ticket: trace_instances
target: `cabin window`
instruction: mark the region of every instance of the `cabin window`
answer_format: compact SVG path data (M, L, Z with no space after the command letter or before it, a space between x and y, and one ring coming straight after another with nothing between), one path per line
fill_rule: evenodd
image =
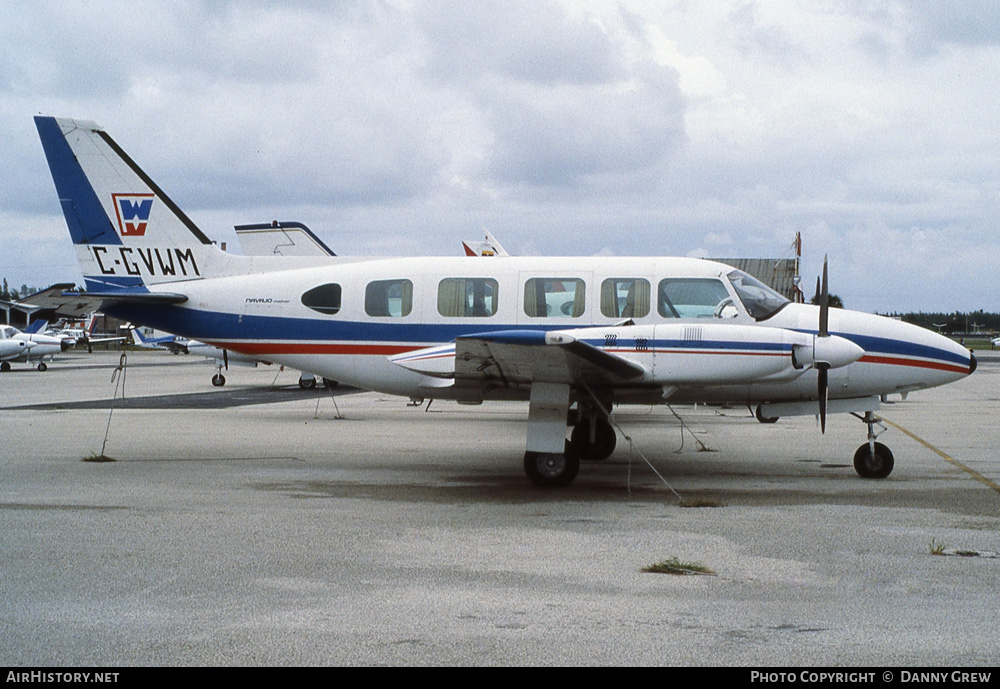
M372 282L367 285L365 296L365 310L367 315L377 317L404 317L410 314L412 309L413 289L411 280L399 279L397 280L385 280Z
M650 310L650 284L647 280L640 278L610 278L603 281L601 288L601 311L604 316L614 318L641 318L647 316Z
M698 318L713 317L720 303L730 298L729 292L721 281L716 279L676 278L670 278L660 281L658 291L658 313L665 318Z
M489 317L495 315L497 308L497 296L498 284L496 280L488 278L446 278L439 283L438 292L438 313L445 317Z
M309 290L302 295L301 300L302 304L320 313L331 315L338 313L341 307L342 290L340 285L335 283L331 283L318 286Z
M585 282L580 278L533 278L526 281L524 289L524 312L530 317L576 318L583 315L585 308Z

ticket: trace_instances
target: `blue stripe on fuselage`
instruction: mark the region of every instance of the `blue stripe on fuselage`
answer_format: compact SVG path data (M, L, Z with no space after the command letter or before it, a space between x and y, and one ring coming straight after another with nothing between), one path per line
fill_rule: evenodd
M511 325L498 325L493 329L470 323L441 324L359 321L340 321L300 318L242 315L163 306L120 303L107 306L103 311L113 316L195 339L214 341L228 340L282 342L317 341L445 344L474 332L484 337L488 332L511 331ZM519 330L529 330L539 332L555 330L551 325L539 326L517 326Z
M640 350L644 346L658 350L689 350L693 351L706 350L769 352L787 354L792 351L791 343L773 342L755 342L712 340L649 339L647 343L636 339L618 337L611 349L635 349ZM605 340L584 340L588 344L601 348L608 346Z
M321 320L317 319L242 315L154 305L121 303L107 306L105 312L116 317L195 339L212 341L319 342L356 342L446 344L460 337L491 339L516 344L543 344L543 332L557 330L572 330L564 326L553 328L553 324L523 325L496 324L492 329L478 323L430 324L389 322ZM779 343L713 341L649 340L648 347L701 350L708 349L737 351L788 352L791 345ZM619 338L617 346L636 347L639 343L631 338ZM588 344L599 347L605 346L605 340L587 340ZM594 327L588 324L579 327Z
M831 334L847 339L865 350L866 355L884 355L928 359L952 363L966 368L969 364L969 357L943 349L902 340L844 332L831 332ZM797 331L811 335L817 335L818 331L804 330Z
M444 344L461 337L476 336L486 338L492 333L515 331L523 333L525 343L532 339L527 333L573 329L562 324L522 325L497 324L491 328L479 323L433 324L361 321L343 321L267 316L245 315L197 310L173 306L122 303L108 306L105 312L116 317L195 339L212 341L319 342L354 342ZM849 333L833 333L859 345L869 354L931 359L968 367L970 361L959 354L938 348L900 340ZM789 344L710 341L657 340L648 342L649 347L700 350L709 349L738 351L742 350L783 353L791 349ZM634 347L637 343L633 340L621 338L615 343L619 347ZM588 340L588 344L603 348L604 340ZM799 330L809 335L816 331ZM580 327L595 327L589 323Z

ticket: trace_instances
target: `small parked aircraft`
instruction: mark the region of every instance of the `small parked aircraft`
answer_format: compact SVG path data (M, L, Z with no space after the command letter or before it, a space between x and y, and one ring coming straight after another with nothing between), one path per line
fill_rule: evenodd
M44 328L46 322L37 320L22 331L12 326L0 326L0 342L6 343L0 346L0 371L7 372L11 370L11 362L25 362L29 364L36 363L37 370L41 372L47 370L46 358L50 360L57 354L67 351L71 346L68 341L59 337L46 335L35 331Z
M374 391L416 398L441 398L474 405L488 399L528 400L528 423L524 468L531 481L540 486L566 486L575 479L582 459L600 460L613 453L617 437L608 419L613 404L695 402L755 405L761 422L789 415L818 415L824 430L827 413L862 413L869 439L855 452L854 467L862 477L883 478L893 469L894 455L875 438L880 397L949 383L973 373L977 361L967 349L936 333L888 318L829 307L825 267L820 306L794 304L750 276L727 265L697 259L641 257L508 257L493 261L453 257L363 259L326 256L239 256L220 251L98 124L36 116L35 121L90 296L103 298L106 313Z
M20 339L11 338L7 339L0 339L0 366L5 366L2 370L6 373L10 368L9 360L15 360L24 356L27 351L36 346L36 343Z
M222 372L223 368L227 370L230 365L255 368L259 363L270 364L269 362L235 352L229 351L201 341L170 335L150 338L145 336L139 328L133 327L131 331L134 344L140 347L150 349L162 349L170 351L174 354L195 354L214 360L217 370L212 379L212 384L218 387L225 386L226 379Z

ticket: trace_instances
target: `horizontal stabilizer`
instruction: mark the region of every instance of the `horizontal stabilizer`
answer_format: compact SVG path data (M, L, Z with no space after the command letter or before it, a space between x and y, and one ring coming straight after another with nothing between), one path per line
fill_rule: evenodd
M64 293L64 296L73 296L100 301L103 309L111 304L121 303L140 304L178 304L186 302L189 298L185 295L177 293L138 291L126 291L73 293Z

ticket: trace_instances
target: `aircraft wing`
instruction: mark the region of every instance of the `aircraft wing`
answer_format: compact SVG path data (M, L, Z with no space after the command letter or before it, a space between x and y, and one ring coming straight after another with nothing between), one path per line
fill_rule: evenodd
M467 386L494 382L506 385L518 385L539 382L574 384L584 381L591 385L622 384L642 378L648 371L642 365L584 342L563 331L512 330L469 335L457 338L454 344L420 350L390 357L394 363L417 372L443 378L454 378L457 385Z
M3 302L3 306L20 310L30 314L40 310L52 310L57 317L74 318L80 318L100 308L102 301L97 295L73 291L74 283L58 283L15 302Z

